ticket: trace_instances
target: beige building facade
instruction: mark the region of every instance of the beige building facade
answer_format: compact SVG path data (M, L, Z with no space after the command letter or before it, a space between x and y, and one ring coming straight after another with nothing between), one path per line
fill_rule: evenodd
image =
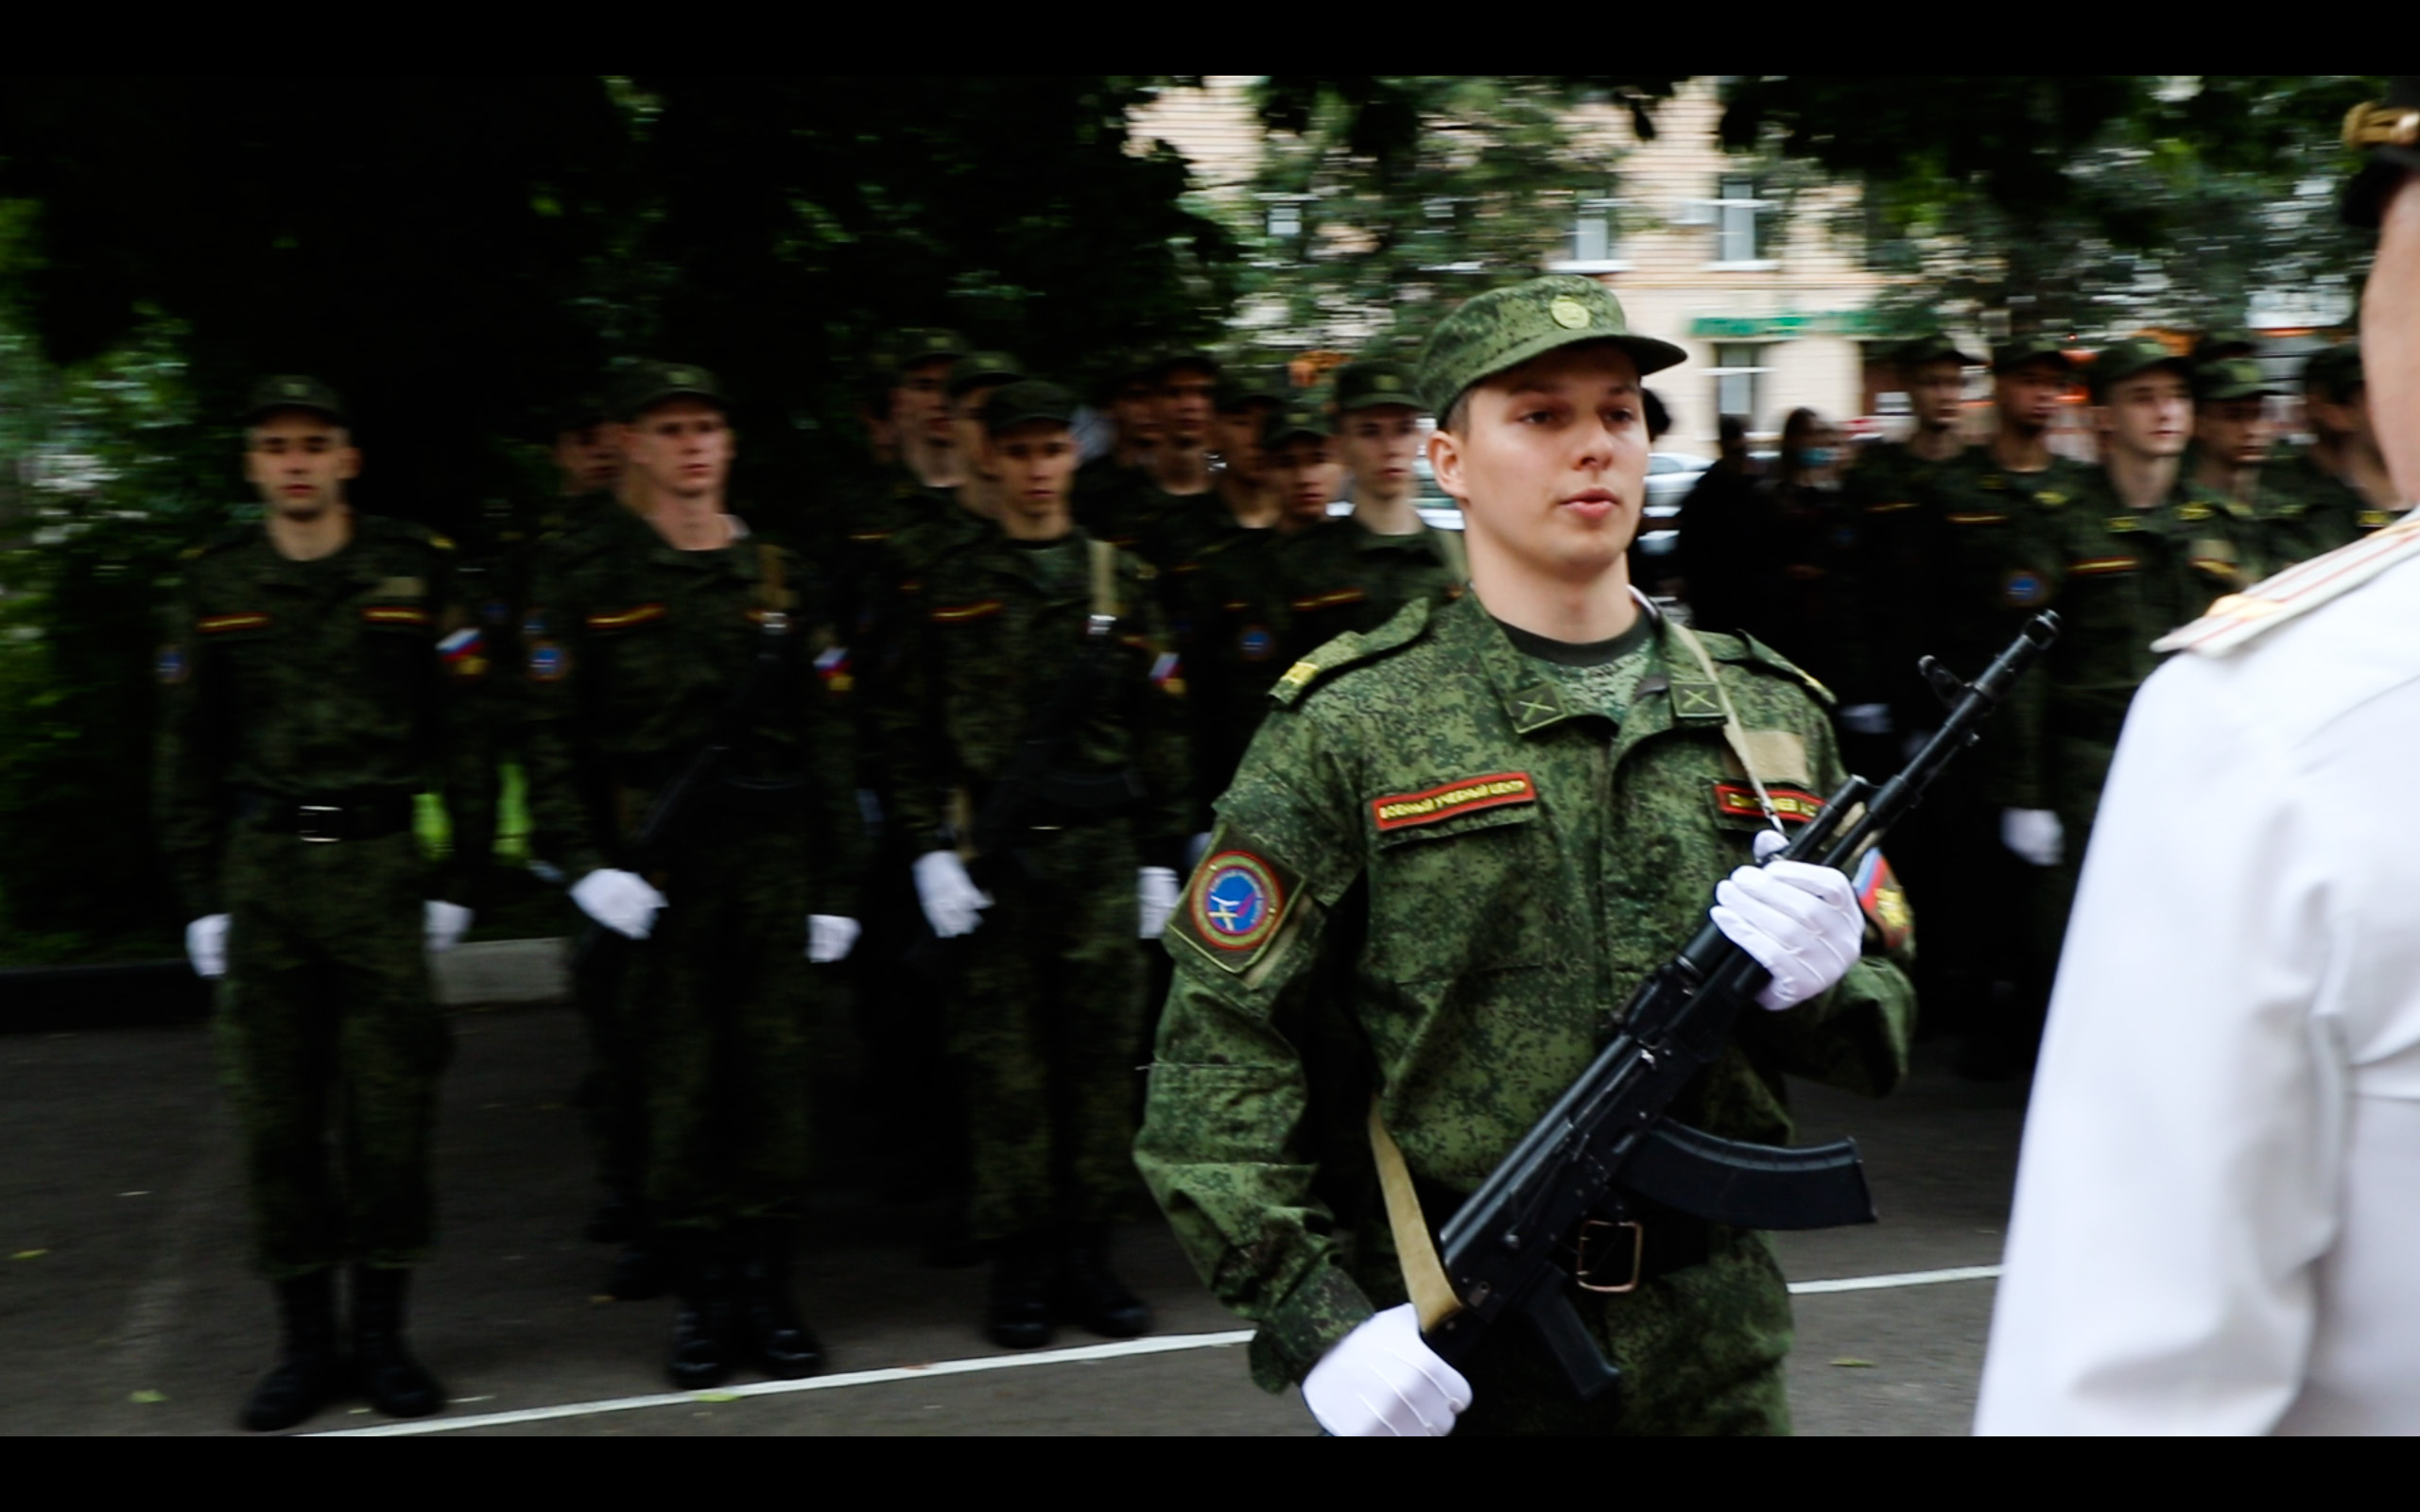
M1878 402L1868 366L1869 308L1889 279L1865 267L1863 239L1841 230L1858 222L1854 186L1782 187L1751 160L1724 153L1716 135L1720 109L1712 78L1700 78L1659 109L1655 140L1638 142L1624 110L1582 107L1573 123L1619 158L1608 197L1576 201L1564 253L1547 266L1599 279L1618 294L1634 329L1683 346L1690 359L1651 383L1676 417L1662 448L1712 455L1719 415L1741 413L1759 437L1777 432L1789 411L1804 404L1839 422L1866 415ZM1253 76L1210 76L1202 89L1170 90L1132 120L1138 144L1166 139L1187 158L1199 192L1245 215L1263 141L1252 100Z

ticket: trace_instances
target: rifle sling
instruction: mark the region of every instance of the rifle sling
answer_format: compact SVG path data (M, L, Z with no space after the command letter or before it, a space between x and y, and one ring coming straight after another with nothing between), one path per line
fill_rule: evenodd
M1725 740L1735 757L1738 760L1768 823L1779 834L1787 832L1769 795L1750 741L1711 658L1696 632L1676 619L1665 618L1682 644L1690 651L1714 691L1724 716L1723 730Z
M1369 1138L1378 1172L1389 1222L1406 1284L1424 1332L1429 1332L1464 1307L1452 1289L1424 1215L1405 1158L1384 1123L1378 1099L1374 1093L1368 1120Z

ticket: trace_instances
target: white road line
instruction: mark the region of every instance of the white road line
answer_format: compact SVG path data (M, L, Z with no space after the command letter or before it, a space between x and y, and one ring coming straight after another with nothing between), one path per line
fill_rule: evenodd
M740 1400L1055 1365L1100 1361L1239 1345L1251 1340L1252 1330L1156 1337L1026 1353L942 1361L924 1366L869 1370L793 1381L762 1382L709 1392L671 1392L451 1418L438 1418L302 1435L335 1437L414 1436L666 1407L721 1403ZM2002 1267L1990 1265L1790 1283L1789 1293L1800 1296L1917 1286L1998 1278Z
M675 1392L446 1418L432 1418L302 1436L407 1436L669 1406L718 1403L735 1400L1043 1366L1098 1361L1244 1344L1252 1338L1252 1330L1167 1336L1011 1355L979 1357L939 1362L920 1366L870 1370L794 1381L763 1382L709 1392Z
M1980 1265L1919 1272L1790 1283L1789 1290L1792 1296L1814 1295L1917 1286L1999 1278L2002 1268L1998 1265Z

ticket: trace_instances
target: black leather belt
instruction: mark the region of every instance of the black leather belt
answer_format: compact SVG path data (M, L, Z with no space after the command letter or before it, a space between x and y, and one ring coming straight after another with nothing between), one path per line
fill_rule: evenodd
M1634 1217L1622 1223L1584 1222L1570 1239L1578 1253L1570 1257L1577 1281L1585 1290L1616 1294L1631 1291L1641 1282L1706 1263L1711 1255L1711 1233L1705 1220L1657 1205L1636 1200ZM1464 1195L1426 1181L1414 1181L1425 1214L1434 1228L1441 1228L1460 1209Z
M238 815L246 823L269 833L291 834L309 843L327 843L381 838L407 829L413 821L414 799L409 793L357 795L346 799L299 799L248 791L239 797Z

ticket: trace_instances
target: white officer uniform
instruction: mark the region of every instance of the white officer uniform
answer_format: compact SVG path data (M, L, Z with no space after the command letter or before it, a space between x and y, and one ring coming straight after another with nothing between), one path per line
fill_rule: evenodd
M1976 1425L1984 1434L2420 1433L2420 839L2410 771L2420 751L2420 519L2279 575L2159 644L2180 654L2145 684L2124 730L2083 871L2033 1091Z

